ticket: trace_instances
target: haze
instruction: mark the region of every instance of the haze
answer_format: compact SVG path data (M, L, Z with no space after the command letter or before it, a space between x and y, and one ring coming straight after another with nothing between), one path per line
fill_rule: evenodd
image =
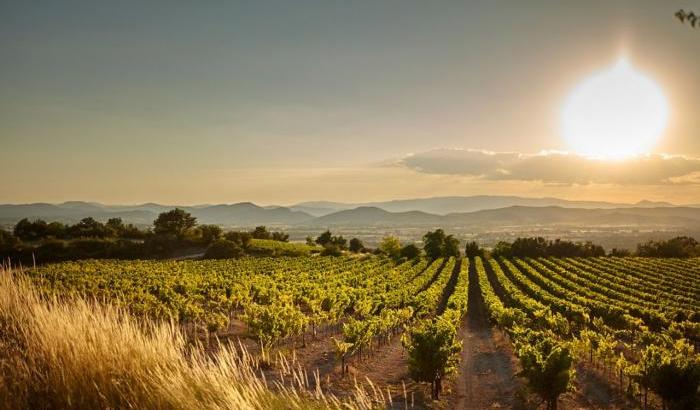
M429 2L234 2L226 4L111 2L16 3L0 5L0 187L0 203L53 202L78 199L114 203L156 202L185 204L251 201L262 204L285 204L318 199L356 202L443 195L501 194L628 202L645 199L697 204L700 193L700 130L699 102L700 33L674 21L673 13L688 2L633 1L545 2L477 2L435 5ZM615 161L592 160L569 153L559 125L562 104L574 87L592 73L614 63L623 54L662 88L669 104L669 121L657 145L642 157Z

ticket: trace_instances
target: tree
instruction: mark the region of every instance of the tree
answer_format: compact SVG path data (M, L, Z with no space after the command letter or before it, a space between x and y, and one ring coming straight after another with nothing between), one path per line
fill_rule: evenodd
M453 235L447 235L444 240L442 247L442 257L459 257L460 255L459 244L459 240L453 237Z
M332 235L330 231L328 230L327 230L317 237L315 241L318 245L324 246L332 242Z
M67 235L67 227L63 223L59 222L50 222L46 227L45 233L47 237L60 238L65 238Z
M556 341L546 336L537 341L531 341L523 345L518 352L522 368L520 375L525 377L528 382L528 386L546 402L548 410L556 410L559 396L570 388L574 372L572 368L573 357L568 345Z
M412 328L402 341L408 352L408 362L410 377L419 382L426 382L431 383L432 397L437 401L442 390L442 381L445 376L455 371L461 349L461 344L456 337L456 328L443 316L436 319L429 319Z
M547 255L547 241L541 237L533 237L529 238L517 238L511 245L511 252L512 256L523 257L543 257Z
M347 241L342 235L340 236L333 236L331 243L336 246L342 250L347 249Z
M47 227L47 223L40 219L36 220L32 222L25 218L17 223L13 230L13 235L23 241L35 241L44 238L46 235Z
M627 249L621 248L614 248L610 251L609 256L620 257L627 257L631 256L632 253Z
M213 242L207 249L204 255L204 258L209 259L224 259L235 258L239 257L243 255L243 250L235 242L224 239L220 239Z
M680 236L664 241L654 241L652 240L642 244L638 244L637 249L637 256L658 257L691 257L700 255L700 245L694 238L686 236Z
M414 244L408 244L401 249L401 257L408 259L406 260L411 260L416 259L420 256L421 252L420 248Z
M289 238L289 235L283 232L272 232L271 239L277 241L284 242L288 242Z
M685 11L684 9L680 9L675 13L675 17L677 17L681 23L685 23L687 21L694 29L696 26L700 27L700 14L696 14L695 12L691 11Z
M0 249L12 247L18 243L17 239L13 234L2 229L0 229Z
M265 226L257 226L251 233L252 237L255 239L271 239L271 234L267 229Z
M496 258L501 257L511 257L512 255L511 249L511 245L509 242L503 241L499 241L491 252L491 255Z
M471 258L484 256L484 250L479 246L477 242L473 241L471 241L466 243L465 248L465 257Z
M201 225L199 228L202 236L202 240L205 244L209 244L221 238L222 233L222 229L217 225L209 224L211 225Z
M71 236L77 238L103 238L109 235L109 231L105 225L91 217L84 218L76 224L69 227L68 231Z
M241 248L245 250L249 248L252 237L250 233L246 232L231 231L224 234L224 238L230 241L234 242Z
M385 236L379 244L378 248L382 253L389 257L393 259L398 259L401 255L401 244L398 238L391 236Z
M429 259L436 259L442 256L444 242L445 240L445 234L442 229L438 229L433 232L428 232L423 236L424 250L425 253Z
M192 216L187 212L181 209L177 208L176 209L166 212L160 214L154 222L154 231L156 235L169 236L173 236L179 239L183 239L188 232L194 227L196 226L196 218Z
M105 226L108 230L110 234L109 236L121 237L125 231L125 227L122 218L111 218L106 222Z
M351 252L356 253L360 252L364 250L364 245L362 241L360 239L356 238L352 238L349 242L349 249Z

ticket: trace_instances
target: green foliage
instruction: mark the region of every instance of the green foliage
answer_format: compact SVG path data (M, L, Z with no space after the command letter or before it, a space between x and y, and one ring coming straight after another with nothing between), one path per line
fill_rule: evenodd
M522 367L520 374L526 378L530 389L541 397L547 403L549 409L556 409L556 404L559 396L570 388L575 371L572 367L573 359L570 348L567 344L556 341L550 337L544 336L530 341L520 347L517 353Z
M310 254L316 247L301 243L293 243L271 239L267 240L259 239L252 239L249 244L248 249L249 253L256 255L275 256L302 256Z
M406 259L407 260L413 260L419 258L421 254L421 251L419 247L414 244L408 244L401 248L400 255L401 257Z
M2 229L0 229L0 249L8 247L12 247L18 244L18 240L13 234Z
M225 239L236 243L239 247L245 250L249 248L252 238L251 234L247 232L229 231L224 234Z
M432 320L427 320L416 326L411 328L408 335L402 340L408 352L408 362L410 375L415 381L431 383L433 396L434 399L439 399L439 395L442 389L442 381L445 376L455 371L458 362L461 349L461 342L456 339L456 327L443 317Z
M685 236L681 236L663 241L654 241L652 240L637 246L637 255L647 257L662 257L667 258L700 256L700 244L694 238Z
M545 257L549 256L558 257L589 257L604 256L605 252L604 248L589 241L581 243L562 240L560 239L550 240L540 237L521 237L510 243L500 240L491 253L493 257Z
M248 326L249 333L257 338L263 346L269 347L280 338L302 334L308 322L306 316L295 307L288 304L260 305L254 304L249 304L246 308L243 318Z
M199 228L202 238L202 242L206 244L210 244L215 241L221 238L222 234L222 229L217 225L200 225Z
M433 259L441 257L459 257L460 253L459 248L459 241L451 235L446 235L442 229L438 229L431 232L427 232L423 237L424 251L428 258Z
M327 230L320 235L316 238L315 243L320 245L325 248L331 245L340 250L343 250L347 248L347 240L341 236L333 236L330 231Z
M237 258L243 256L243 250L235 242L224 239L220 239L215 241L209 246L205 252L204 257L206 259L220 259Z
M674 345L667 347L651 345L644 349L640 360L633 368L632 376L645 388L652 390L659 394L666 406L671 409L694 409L700 398L698 390L700 383L700 357L694 354L691 346L681 340Z
M352 238L349 242L349 250L354 253L358 253L364 251L365 248L363 243L360 239L356 238Z
M337 257L342 255L342 249L338 246L334 244L330 243L327 244L323 246L323 250L321 252L321 256L332 256Z
M22 219L14 226L13 235L23 241L35 241L43 238L46 236L47 224L46 222L40 219L32 222L26 218Z
M471 241L466 243L465 248L465 257L472 258L479 256L477 257L483 257L484 255L484 250L479 246L477 242L473 241Z
M378 246L378 250L385 255L393 259L397 259L401 257L401 244L398 238L391 236L386 236L381 241Z
M177 208L170 211L161 213L154 222L154 231L156 235L168 236L172 236L178 239L183 239L188 232L196 225L196 218L182 209Z

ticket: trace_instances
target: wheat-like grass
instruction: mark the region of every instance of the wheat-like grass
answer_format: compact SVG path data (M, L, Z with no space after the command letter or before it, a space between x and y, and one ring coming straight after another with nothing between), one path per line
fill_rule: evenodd
M291 383L267 382L254 359L243 348L232 345L221 345L215 354L207 354L202 347L189 344L176 324L133 318L123 310L108 304L100 304L80 297L60 298L42 298L23 274L0 268L0 407L9 409L32 408L110 409L125 408L152 409L304 409L312 408L367 409L384 405L382 394L368 394L359 386L352 397L341 400L322 391L317 373L310 383L307 372L279 360Z

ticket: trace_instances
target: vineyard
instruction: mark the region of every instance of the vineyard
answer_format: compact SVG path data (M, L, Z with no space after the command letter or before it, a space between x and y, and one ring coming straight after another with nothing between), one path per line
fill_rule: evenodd
M267 359L266 377L284 377L270 358L277 352L289 357L295 365L314 373L321 388L340 397L352 390L353 383L371 379L375 402L387 407L396 406L475 408L494 404L557 407L642 407L694 408L697 404L700 334L700 259L606 258L440 258L430 261L422 259L396 264L393 260L375 256L349 257L300 256L178 261L80 261L42 266L26 272L40 293L64 298L70 295L113 303L137 317L176 322L188 339L202 341L212 355L217 349L216 339L243 344L251 354ZM473 375L481 357L479 349L497 345L505 372L511 373L504 381L487 382ZM527 393L501 397L502 390L521 384ZM605 387L606 397L587 397L588 392Z

